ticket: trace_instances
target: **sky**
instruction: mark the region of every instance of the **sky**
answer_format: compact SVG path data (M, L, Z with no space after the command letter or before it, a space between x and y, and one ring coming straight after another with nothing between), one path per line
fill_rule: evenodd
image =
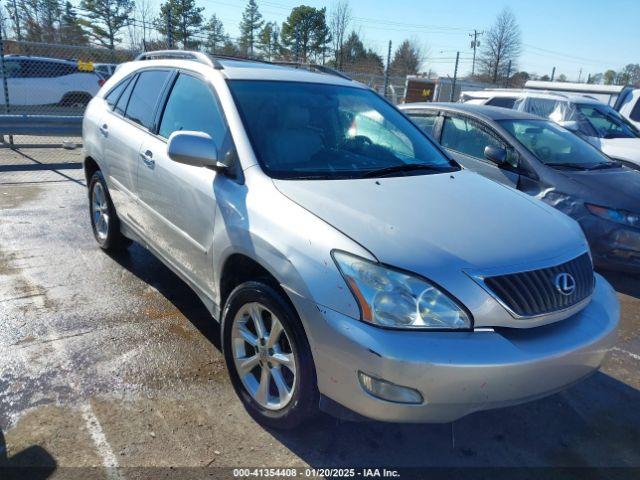
M577 81L582 68L582 80L586 80L588 74L602 72L610 68L616 70L629 63L640 63L640 0L455 0L349 0L352 13L352 25L369 46L385 58L389 40L397 47L405 38L416 39L430 54L422 70L432 69L441 75L453 75L456 51L460 51L460 73L470 73L472 54L469 32L489 30L499 11L508 6L513 10L522 32L523 51L519 63L519 70L540 74L551 74L552 67L556 66L556 77L562 73L570 80ZM227 33L234 37L238 36L238 24L247 1L243 0L195 0L205 8L204 14L207 19L214 13L223 21ZM265 20L283 23L293 7L302 4L330 10L334 0L323 1L309 0L256 0Z

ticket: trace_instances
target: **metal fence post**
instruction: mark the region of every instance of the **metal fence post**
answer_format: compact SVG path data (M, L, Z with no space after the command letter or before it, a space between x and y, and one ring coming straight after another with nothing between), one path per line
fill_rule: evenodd
M390 40L388 45L388 49L387 62L384 78L384 95L386 99L388 93L389 79L390 72L389 72L391 56L392 41Z
M4 39L2 35L2 30L0 27L0 75L2 78L3 88L5 107L5 112L6 114L10 113L10 103L8 86L7 81L4 52ZM13 145L13 136L9 134L9 142L12 147ZM1 140L4 141L4 138Z
M173 39L172 10L171 12L172 6L172 2L168 2L167 17L167 36L168 48L171 49L173 48Z

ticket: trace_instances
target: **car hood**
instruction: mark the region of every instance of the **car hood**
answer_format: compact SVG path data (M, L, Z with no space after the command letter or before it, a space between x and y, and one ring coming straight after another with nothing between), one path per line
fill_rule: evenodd
M640 211L640 171L624 167L608 170L582 171L565 171L561 173L578 184L578 189L574 192L566 192L582 199L587 202L602 206L636 212Z
M616 138L612 139L598 139L599 147L605 154L611 157L632 162L640 165L640 138Z
M564 254L586 248L585 240L576 222L541 202L513 189L493 182L467 170L453 173L375 179L298 181L292 180L274 180L276 187L289 198L347 235L368 250L381 262L438 279L438 273L453 269L483 272L553 260Z

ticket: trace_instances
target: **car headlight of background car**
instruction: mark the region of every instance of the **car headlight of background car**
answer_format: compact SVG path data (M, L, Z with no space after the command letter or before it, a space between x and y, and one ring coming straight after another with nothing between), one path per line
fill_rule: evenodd
M618 223L634 227L640 227L640 214L633 213L622 210L617 210L586 203L586 207L591 213L599 217Z
M439 288L418 276L392 269L344 252L333 251L333 257L339 269L360 305L362 320L383 327L415 329L471 329L471 319L464 309Z

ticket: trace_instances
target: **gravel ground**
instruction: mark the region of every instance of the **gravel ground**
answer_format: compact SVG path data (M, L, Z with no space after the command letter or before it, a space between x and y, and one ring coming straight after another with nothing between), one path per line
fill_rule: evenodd
M118 256L107 255L93 242L88 221L86 193L80 162L80 151L55 148L27 148L17 152L4 148L0 150L0 402L0 466L33 465L44 468L29 471L34 478L163 478L174 475L197 475L205 470L186 467L207 467L208 476L231 477L232 471L220 467L359 467L375 465L389 467L514 467L512 478L524 467L600 467L603 478L640 475L640 279L605 272L619 294L623 314L619 342L599 373L562 393L525 405L474 414L449 425L407 425L341 422L323 415L302 431L285 433L266 430L250 419L236 398L226 374L216 324L190 289L149 253L136 244ZM148 470L152 467L172 467L176 469ZM636 467L614 471L611 467Z

